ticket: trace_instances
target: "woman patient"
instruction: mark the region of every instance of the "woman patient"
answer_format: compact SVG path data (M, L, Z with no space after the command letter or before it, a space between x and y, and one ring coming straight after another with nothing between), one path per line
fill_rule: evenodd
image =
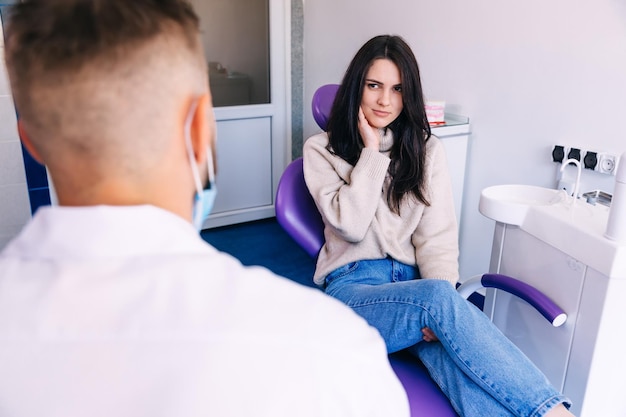
M402 38L395 36L376 36L363 45L349 65L334 101L326 132L310 137L304 144L304 171L306 183L324 220L325 243L319 255L314 280L330 295L344 302L380 331L390 353L406 348L420 359L461 416L550 416L573 416L568 410L569 400L557 391L546 378L487 318L483 313L460 296L454 288L458 278L458 235L450 181L444 149L438 138L432 136L426 116L418 66L411 49Z

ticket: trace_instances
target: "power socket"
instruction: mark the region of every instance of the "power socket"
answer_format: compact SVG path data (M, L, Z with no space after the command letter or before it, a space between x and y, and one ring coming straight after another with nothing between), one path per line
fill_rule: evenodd
M586 150L580 147L560 145L555 145L551 151L552 161L561 164L567 159L575 159L581 162L581 167L585 169L592 170L605 175L615 175L620 159L617 153L595 150Z
M612 175L615 175L616 167L617 163L617 159L616 155L608 153L599 153L598 156L598 162L596 166L596 170L600 173Z
M570 159L574 159L580 162L581 162L581 149L573 147L571 148L570 148L568 153L567 154L567 158Z
M564 159L566 153L566 149L564 146L560 145L555 145L552 152L552 158L553 162L556 162L561 163Z
M597 152L591 151L587 151L583 160L583 165L585 169L595 170L598 165L598 156Z

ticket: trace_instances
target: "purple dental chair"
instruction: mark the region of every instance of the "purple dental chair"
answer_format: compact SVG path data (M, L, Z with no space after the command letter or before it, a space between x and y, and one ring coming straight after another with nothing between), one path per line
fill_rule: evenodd
M324 225L320 214L306 186L304 179L302 158L298 158L290 163L282 175L278 186L275 205L277 221L282 227L312 258L316 258L324 242ZM397 352L389 356L391 365L407 392L412 417L456 417L457 415L446 397L430 377L426 369L417 358L406 352ZM471 278L457 289L465 299L480 287L492 287L511 293L523 299L531 305L557 328L567 320L566 313L541 292L529 285L510 277L494 274L486 274ZM314 95L312 102L313 117L318 125L325 130L338 85L328 84L319 88Z

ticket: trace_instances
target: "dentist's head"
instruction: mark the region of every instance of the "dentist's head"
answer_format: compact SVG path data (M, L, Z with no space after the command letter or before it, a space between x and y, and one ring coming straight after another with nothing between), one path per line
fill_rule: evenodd
M46 165L53 180L59 204L72 206L152 204L192 220L194 205L208 180L208 166L213 166L215 139L215 127L205 58L199 37L198 19L187 0L28 0L15 7L6 29L6 63L18 114L20 135L24 144L34 157Z

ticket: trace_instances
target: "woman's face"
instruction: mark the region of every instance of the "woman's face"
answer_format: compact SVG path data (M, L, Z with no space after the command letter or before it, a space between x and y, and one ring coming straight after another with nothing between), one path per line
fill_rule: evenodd
M361 104L362 111L370 125L377 128L385 128L390 124L399 116L403 109L403 105L401 79L401 75L397 66L391 61L387 59L376 59L372 64L366 75Z

